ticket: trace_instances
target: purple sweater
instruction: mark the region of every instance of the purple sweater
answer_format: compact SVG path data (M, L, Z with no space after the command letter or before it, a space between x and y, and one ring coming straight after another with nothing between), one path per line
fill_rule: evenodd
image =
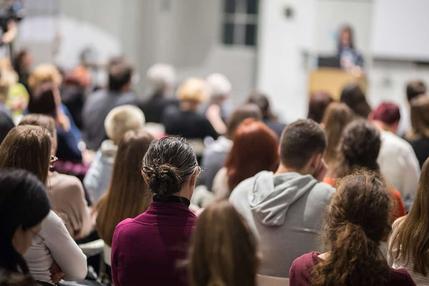
M113 235L112 248L112 273L114 286L153 285L188 285L186 270L182 262L186 259L190 237L196 221L196 216L188 208L185 204L178 202L153 202L150 206L147 211L133 219L127 219L118 224Z
M299 257L295 259L290 269L289 274L289 286L310 286L311 272L314 266L318 263L319 259L318 257L319 253L317 252L310 252ZM415 286L415 284L410 276L406 270L402 269L396 270L391 268L389 280L385 286Z

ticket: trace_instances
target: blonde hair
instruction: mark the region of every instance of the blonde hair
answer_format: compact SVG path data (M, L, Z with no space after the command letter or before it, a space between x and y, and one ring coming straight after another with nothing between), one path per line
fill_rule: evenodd
M180 85L177 94L179 100L184 101L189 101L193 102L200 103L202 102L208 98L208 88L206 83L204 80L197 78L190 78Z
M142 128L145 122L145 118L143 112L138 108L134 106L130 105L123 105L115 108L110 111L106 117L104 124L106 133L109 138L117 145L121 139L126 132L132 130L136 131Z
M55 84L56 86L60 86L60 85L62 81L62 77L59 71L54 65L50 64L41 64L36 67L30 75L28 81L29 86L32 91L36 90L41 84L48 82Z

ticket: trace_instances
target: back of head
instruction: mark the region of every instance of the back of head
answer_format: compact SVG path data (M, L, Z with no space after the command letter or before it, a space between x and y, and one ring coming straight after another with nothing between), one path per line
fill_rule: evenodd
M29 114L24 116L21 120L19 124L20 126L23 125L38 126L47 129L51 135L51 136L55 137L56 135L56 128L54 119L48 116L41 114Z
M190 280L192 286L221 285L238 285L255 286L255 279L258 262L256 253L257 243L251 231L239 214L229 202L225 201L220 201L209 205L199 217L193 238L190 254Z
M143 112L138 108L134 106L130 105L125 105L116 107L109 112L105 119L104 124L107 136L117 145L121 139L126 132L132 130L136 131L142 128L145 122L145 118Z
M44 185L33 175L23 170L3 169L0 173L0 234L0 267L9 271L15 272L22 271L28 274L28 269L24 260L14 247L12 241L14 235L17 229L21 227L23 230L27 230L39 224L48 215L50 208Z
M192 148L183 138L177 137L165 137L152 143L144 157L143 162L142 174L150 189L155 194L164 197L174 195L180 191L184 182L198 171L199 167L197 161L196 156Z
M348 175L356 169L364 168L372 171L379 172L379 167L377 160L381 145L380 133L377 128L367 121L362 120L358 120L349 124L344 131L340 143L340 159L336 168L336 173L337 177L341 177Z
M130 84L132 78L133 70L132 66L122 57L120 57L111 59L108 65L108 89L111 91L118 92L122 91L124 87Z
M294 122L287 126L283 132L280 141L280 162L285 166L295 169L302 169L309 161L314 154L323 154L326 147L326 138L323 129L314 121L310 119L302 119Z
M11 130L5 138L0 146L0 168L19 168L24 169L36 175L41 182L46 183L48 173L51 151L51 139L48 130L37 126L17 126Z
M226 76L222 74L218 73L216 73L209 75L206 79L211 97L220 98L218 97L226 98L230 96L231 95L232 87L230 82Z
M399 223L391 242L389 251L393 258L403 261L410 262L413 267L413 271L426 276L429 271L429 264L428 255L422 255L428 253L429 247L429 216L427 216L427 211L429 208L429 159L427 159L423 165L416 196L411 209L407 216L403 217Z
M326 134L327 140L327 147L326 151L325 158L328 163L337 159L338 147L343 131L348 124L353 121L353 112L349 109L347 105L340 103L335 103L330 104L327 109L323 118L322 123Z
M411 123L414 135L417 137L429 137L429 96L421 96L411 101L411 113L410 115L411 119Z
M227 133L228 137L232 138L237 128L244 120L248 118L252 118L256 120L262 120L262 114L260 110L257 105L249 103L241 106L234 110L233 112L228 119L227 126Z
M364 93L362 89L356 84L352 83L345 86L341 92L340 101L345 104L358 116L362 117L366 119L371 112L371 108L367 101Z
M308 113L307 118L313 120L319 124L322 120L325 112L330 103L334 101L331 95L325 92L314 92L310 97L310 99L308 109Z
M126 218L134 217L144 211L148 206L151 200L151 195L145 182L141 174L141 168L142 160L154 138L149 133L142 130L136 131L131 130L125 133L119 142L118 148L113 169L110 186L107 195L103 197L97 205L98 213L96 227L101 238L109 245L111 245L113 232L116 225L122 220Z
M30 113L34 113L48 115L55 118L57 115L57 107L56 94L55 94L58 90L52 83L46 82L48 83L41 83L31 94L28 106L28 110Z
M427 92L427 88L425 83L421 80L415 80L408 82L406 86L406 92L407 100L410 104L411 102L411 101L421 95L423 95Z
M371 119L379 121L389 126L400 123L399 122L401 117L400 114L400 109L398 105L392 102L381 102L372 113L371 115Z
M206 83L204 80L197 78L189 78L179 86L177 93L177 97L178 97L180 101L187 101L196 103L200 103L204 101L208 98L208 93L209 91Z
M369 172L362 172L347 176L341 180L328 209L324 229L325 241L329 255L317 264L313 270L313 285L385 285L389 277L389 268L385 259L379 248L380 242L388 237L390 230L389 220L391 204L390 197L385 184L378 174Z
M41 64L36 67L31 73L29 77L28 82L30 89L30 93L32 93L44 83L50 83L57 87L59 87L60 86L62 81L62 77L60 73L57 68L53 65L49 64Z
M149 85L152 87L153 91L157 93L162 92L166 89L175 85L176 81L176 73L173 66L166 64L161 63L157 63L149 68L147 72L147 77Z
M270 103L268 96L258 91L253 91L249 96L247 100L247 103L256 104L254 105L258 106L261 112L264 119L275 119L275 117L272 112L271 110Z
M234 134L232 147L226 159L225 166L227 170L228 180L228 184L230 191L234 188L242 181L257 174L259 172L264 170L269 171L275 171L278 165L278 142L277 135L263 123L250 118L243 121L239 126Z

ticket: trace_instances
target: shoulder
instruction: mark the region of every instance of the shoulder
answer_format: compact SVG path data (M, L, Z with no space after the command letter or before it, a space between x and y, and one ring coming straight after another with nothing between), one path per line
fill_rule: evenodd
M390 272L390 281L389 285L415 285L415 284L412 279L408 272L404 269L391 269Z
M302 283L311 281L310 280L310 279L312 268L316 265L318 253L316 252L309 252L295 259L292 264L289 271L289 277L292 283L298 283L299 285L303 285Z
M52 187L51 191L55 191L57 190L63 192L61 193L81 194L83 191L83 187L81 182L77 177L69 175L57 173L55 171L49 178L50 184Z
M251 190L252 190L255 183L255 177L250 177L241 182L232 190L230 195L229 200L233 205L238 206L236 205L241 205L244 203L248 204L248 195Z
M384 145L387 147L393 148L399 151L404 152L408 152L413 151L412 148L411 144L407 141L398 136L397 135L387 131L383 131L385 132L382 132L382 137L383 141L382 146Z
M55 236L58 232L59 231L63 231L67 232L64 223L61 219L55 212L51 210L46 218L43 220L41 229L40 234L42 237L47 238Z
M335 188L331 186L331 185L324 182L319 182L319 181L315 184L314 189L319 195L324 197L330 199L335 192Z

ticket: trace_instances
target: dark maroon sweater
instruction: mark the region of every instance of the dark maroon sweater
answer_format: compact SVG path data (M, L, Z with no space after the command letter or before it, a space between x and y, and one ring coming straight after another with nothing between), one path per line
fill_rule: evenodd
M295 259L289 271L289 286L310 286L311 272L314 266L318 263L319 259L318 257L319 253L315 252L310 252L299 257ZM410 276L406 270L402 269L396 270L391 268L389 280L385 286L415 286L415 284Z
M115 286L151 285L188 285L187 280L187 274L183 263L187 256L188 246L192 231L196 222L196 216L188 209L187 205L181 202L153 202L150 206L147 211L133 219L127 219L118 224L113 235L112 248L112 271L113 281Z

